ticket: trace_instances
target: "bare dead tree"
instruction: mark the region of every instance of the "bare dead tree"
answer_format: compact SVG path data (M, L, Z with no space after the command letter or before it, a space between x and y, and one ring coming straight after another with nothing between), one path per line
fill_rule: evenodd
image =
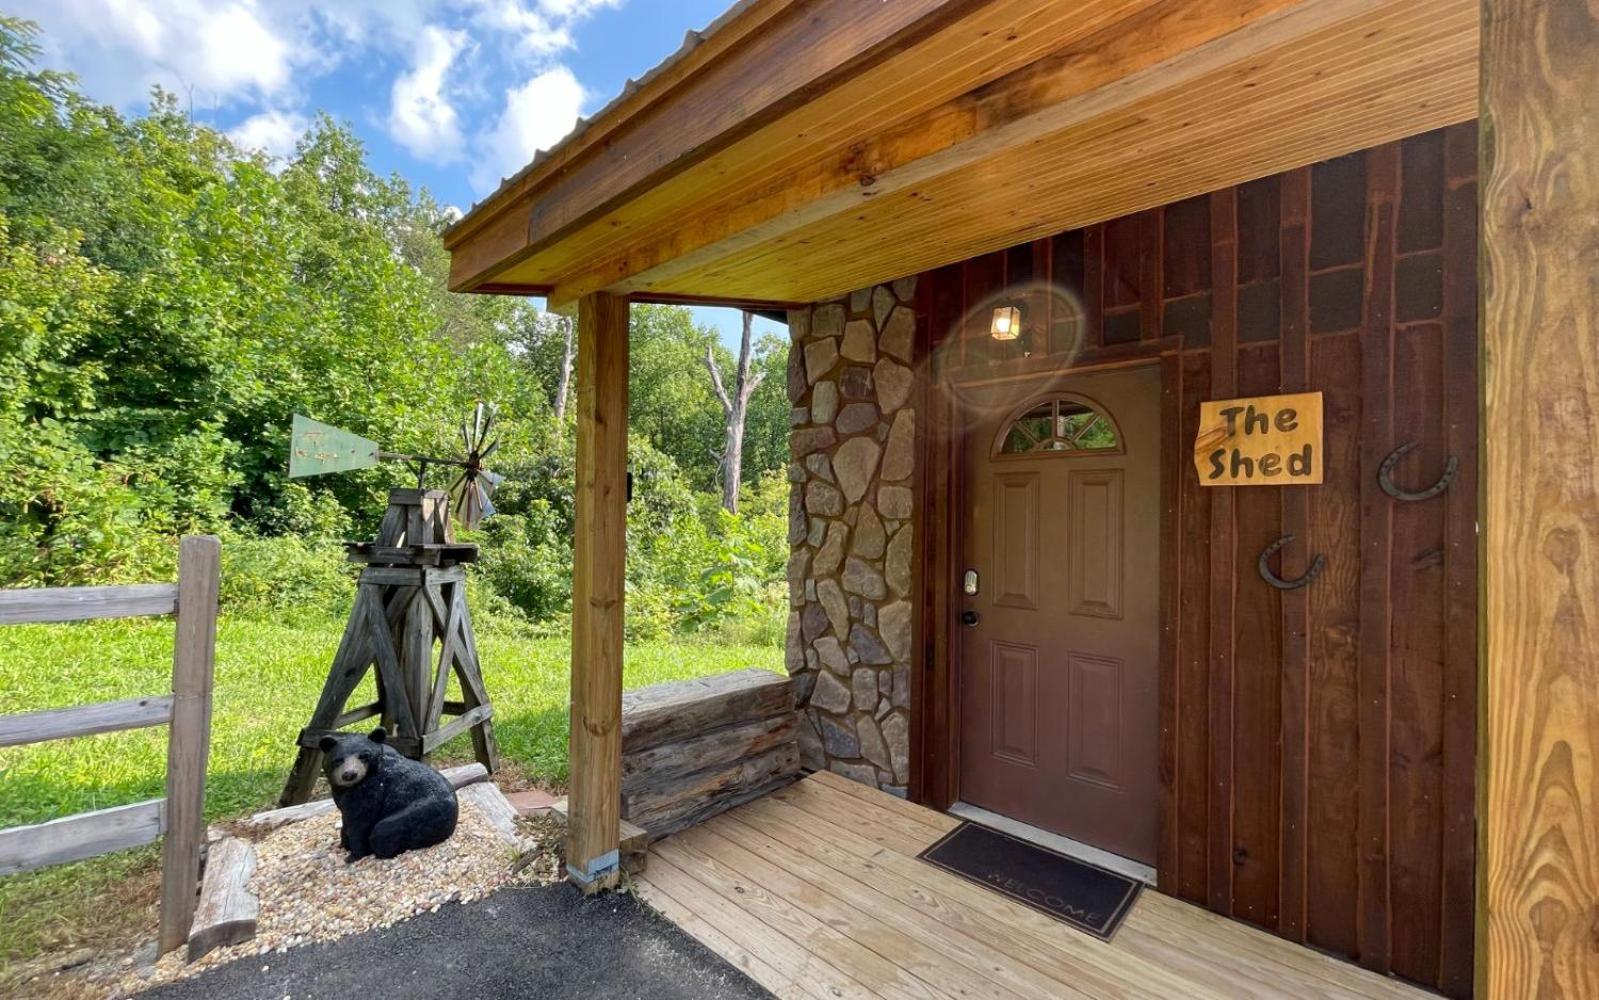
M719 457L722 479L722 506L729 512L736 514L742 465L742 453L748 401L765 376L763 371L752 372L752 313L745 311L742 316L742 334L733 393L729 394L725 387L712 345L707 346L705 360L715 392L723 408L725 429L723 452Z
M556 321L560 326L563 337L563 352L558 374L558 380L554 404L554 417L558 424L563 421L567 409L575 352L574 323L569 317L557 317Z

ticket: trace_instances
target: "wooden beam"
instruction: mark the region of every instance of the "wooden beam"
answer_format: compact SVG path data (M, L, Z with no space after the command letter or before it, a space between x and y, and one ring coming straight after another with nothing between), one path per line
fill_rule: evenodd
M90 858L111 852L147 844L159 838L166 827L166 809L164 800L156 799L61 818L38 824L0 830L0 877L54 865Z
M500 187L442 234L446 249L452 249L495 220L505 206L543 190L562 170L585 155L629 122L671 96L687 79L741 44L790 7L804 0L749 0L736 12L728 11L704 32L688 31L681 48L638 81L630 79L619 96L590 120L581 120L575 133L538 157L512 178L504 179Z
M625 300L601 293L582 298L578 308L576 488L574 546L569 798L572 807L567 837L568 874L587 893L615 885L619 870L623 640L628 390L628 306Z
M1467 0L1393 0L1369 16L1346 21L1144 99L898 192L883 192L848 211L777 236L651 290L817 301L898 274L913 273L1069 229L1078 228L1472 118L1476 113L1477 27L1475 4Z
M216 948L240 944L252 939L256 934L260 909L258 897L250 891L248 882L256 867L256 856L253 844L244 838L228 836L215 843L210 849L196 912L188 939L187 961L193 962Z
M1599 201L1599 9L1589 0L1483 0L1482 219L1485 480L1482 559L1484 586L1484 731L1478 819L1484 866L1478 880L1479 936L1477 997L1599 997L1599 658L1599 361L1599 271L1596 267L1592 209Z
M816 0L795 6L681 84L670 97L633 118L604 142L588 144L559 170L537 170L543 182L515 199L504 200L463 220L462 235L452 234L451 289L467 290L498 277L506 268L621 202L642 187L678 173L802 103L840 77L850 75L925 31L924 19L946 7L965 8L968 0L907 0L862 6L857 0Z
M1181 4L1155 4L1091 33L1061 36L1057 51L906 120L900 121L775 177L761 175L754 184L725 183L720 200L640 235L634 226L632 240L599 260L586 259L584 271L560 277L551 298L561 302L602 287L619 293L645 290L769 239L966 166L1196 78L1268 48L1368 12L1382 0L1191 0Z
M185 537L180 546L176 633L174 643L173 706L168 745L165 813L168 827L163 845L160 922L157 953L163 954L187 942L197 899L197 886L200 875L200 854L205 832L203 811L211 724L221 549L219 540L212 536Z
M0 717L0 747L13 746L166 724L171 719L173 701L170 696L138 698Z
M20 589L0 592L0 624L43 623L171 614L176 608L177 586L170 584Z

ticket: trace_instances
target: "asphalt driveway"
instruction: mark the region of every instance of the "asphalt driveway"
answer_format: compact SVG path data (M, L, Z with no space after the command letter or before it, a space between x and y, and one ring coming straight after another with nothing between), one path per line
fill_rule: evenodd
M506 889L471 904L445 907L393 926L333 942L232 962L191 979L138 994L141 1000L284 1000L381 996L386 1000L451 998L604 998L608 1000L740 1000L771 995L668 922L645 909L630 896L608 895L587 899L568 884Z

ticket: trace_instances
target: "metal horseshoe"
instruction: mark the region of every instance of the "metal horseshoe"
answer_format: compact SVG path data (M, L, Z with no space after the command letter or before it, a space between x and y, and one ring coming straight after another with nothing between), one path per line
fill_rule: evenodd
M1278 577L1272 570L1269 563L1271 557L1295 539L1294 534L1285 534L1265 549L1259 557L1257 564L1260 575L1268 584L1282 591L1289 591L1302 588L1313 582L1325 566L1325 557L1319 554L1315 556L1306 572L1297 579L1290 581Z
M1407 441L1396 447L1381 464L1378 475L1378 483L1382 490L1395 500L1406 502L1417 502L1434 498L1447 490L1458 473L1459 461L1454 455L1449 456L1443 474L1433 486L1418 492L1407 491L1396 485L1391 478L1393 470L1404 456L1419 446L1417 441Z

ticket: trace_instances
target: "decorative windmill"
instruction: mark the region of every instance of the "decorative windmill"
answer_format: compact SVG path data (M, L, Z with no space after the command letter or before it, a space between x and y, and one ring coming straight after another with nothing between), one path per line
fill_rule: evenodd
M466 564L476 560L477 546L455 542L452 520L469 529L494 512L491 494L504 479L483 466L499 444L490 438L495 416L481 401L461 427L464 458L442 458L381 451L374 441L296 414L292 425L289 475L294 478L374 467L381 461L401 461L416 469L417 487L390 491L389 506L374 541L347 543L348 559L364 565L351 614L316 708L297 740L299 751L280 800L284 806L302 803L311 795L321 763L321 738L378 715L391 734L388 743L406 756L419 760L458 734L471 731L476 758L492 772L498 768L498 755L491 722L493 710L484 685L466 598ZM377 701L348 710L347 702L369 670L376 668ZM459 470L447 490L429 489L426 482L431 466ZM450 674L458 677L461 701L445 700Z
M470 419L461 421L460 435L467 454L461 458L439 458L382 451L374 441L298 414L293 415L291 435L289 477L296 478L375 467L382 461L400 461L415 468L418 489L424 489L430 465L461 469L448 489L456 519L467 529L475 529L482 519L495 513L490 497L504 478L488 470L484 464L499 445L499 440L489 440L495 418L493 410L479 400Z

